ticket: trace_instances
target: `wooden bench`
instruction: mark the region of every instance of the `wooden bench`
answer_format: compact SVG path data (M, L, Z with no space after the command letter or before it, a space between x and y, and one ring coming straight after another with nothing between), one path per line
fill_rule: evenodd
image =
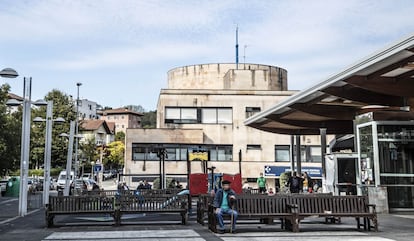
M328 218L354 217L357 221L357 229L364 227L364 230L371 230L373 227L378 232L378 227L377 214L375 209L375 205L368 204L368 196L337 196L315 195L297 195L293 196L288 206L293 216L292 229L295 233L299 231L299 225L300 221L309 216L316 216ZM364 219L361 225L360 219ZM371 220L373 225L371 227Z
M205 219L207 215L208 207L212 202L214 198L214 196L210 194L201 194L198 196L197 207L197 222L202 225L206 224L205 223Z
M114 225L121 225L121 218L123 214L130 213L179 213L181 216L181 223L186 225L188 218L188 195L162 194L153 193L141 195L135 195L129 192L125 192L120 195L114 196L104 196L107 194L99 193L99 195L67 196L50 196L45 215L47 227L52 227L55 215L99 214L108 214L112 216L114 220Z
M123 214L132 213L179 213L181 216L181 222L184 226L188 220L188 195L182 195L160 194L153 194L151 195L121 195L117 200L117 205L118 205L116 218L117 218L116 222L117 226L121 224L121 218Z
M238 214L238 220L244 219L251 220L268 220L268 223L272 223L275 218L281 219L281 229L289 228L291 223L293 222L293 218L292 213L287 210L287 206L290 199L290 195L277 195L273 196L261 195L239 195L237 197L235 210L237 210ZM214 212L215 208L211 205L209 205L208 210L208 221L209 229L214 232L217 232L217 220L216 216Z
M90 214L107 214L111 215L116 222L115 197L84 196L59 196L55 197L51 196L49 198L49 203L46 208L46 213L45 215L47 227L52 227L54 224L54 217L57 215Z

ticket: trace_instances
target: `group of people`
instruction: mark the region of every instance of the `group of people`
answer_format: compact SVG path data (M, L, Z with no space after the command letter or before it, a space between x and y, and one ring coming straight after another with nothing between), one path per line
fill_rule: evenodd
M168 188L173 189L183 189L183 187L180 183L180 182L174 179L173 179L168 186Z
M218 190L215 194L213 204L214 209L215 207L215 214L219 225L218 232L222 234L225 232L225 228L223 218L224 215L231 215L231 227L230 232L235 234L236 230L236 224L238 216L238 212L235 209L236 195L234 190L230 186L231 182L225 179L222 183L222 188ZM291 177L287 181L286 185L289 189L291 193L309 193L313 192L314 187L314 183L312 179L305 171L302 176L298 176L296 172L293 172ZM263 173L260 173L260 177L256 179L260 194L275 195L275 193L272 188L267 189L267 185L266 180L263 175ZM249 188L247 182L245 182L242 188L244 189Z
M312 193L313 191L313 181L311 177L309 176L307 172L303 172L305 173L301 176L298 176L296 172L293 172L293 175L289 178L287 183L286 186L289 187L290 192L293 193L301 193L299 192L308 193Z

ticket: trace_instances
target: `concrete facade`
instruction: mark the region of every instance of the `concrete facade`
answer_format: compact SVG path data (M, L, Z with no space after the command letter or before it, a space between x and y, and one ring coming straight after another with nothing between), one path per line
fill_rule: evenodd
M208 168L214 165L216 173L237 174L241 168L243 180L257 178L267 165L278 166L290 166L289 162L275 162L275 146L290 146L290 136L264 132L244 125L244 121L247 117L264 110L296 93L295 91L287 91L287 71L278 67L254 64L246 64L246 69L242 69L244 64L239 64L239 69L235 69L235 64L207 64L181 67L168 71L168 88L160 91L157 109L157 129L127 129L126 136L126 147L125 170L126 174L131 175L156 177L159 173L160 162L155 153L156 149L164 145L168 150L168 156L173 155L178 159L178 155L170 152L178 152L189 153L198 149L206 150L209 154ZM187 159L181 153L180 160L166 160L166 176L185 176L187 172ZM315 146L320 145L320 136L302 136L302 145ZM191 161L191 173L200 173L204 172L202 161ZM308 162L304 161L302 167L321 167L321 162ZM136 152L145 148L149 148L146 155L140 154L134 156ZM132 186L136 185L131 176L125 179ZM275 186L274 178L269 178L269 186ZM253 188L256 183L250 183ZM187 152L180 150L187 148Z

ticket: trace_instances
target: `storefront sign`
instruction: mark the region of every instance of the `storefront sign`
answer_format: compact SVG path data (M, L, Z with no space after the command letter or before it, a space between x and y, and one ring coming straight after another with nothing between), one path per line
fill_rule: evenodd
M291 168L288 166L265 166L264 169L264 176L270 176L279 177L282 173L291 171ZM316 177L321 178L322 176L322 168L316 167L302 167L302 173L306 172L308 173L310 177Z

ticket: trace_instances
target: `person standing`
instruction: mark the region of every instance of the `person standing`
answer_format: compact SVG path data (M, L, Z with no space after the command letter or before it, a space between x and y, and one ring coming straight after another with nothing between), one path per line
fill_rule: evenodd
M301 185L302 181L300 177L298 177L296 172L293 172L293 174L289 179L287 183L287 185L289 188L291 193L299 193L301 188Z
M312 192L312 188L313 186L311 177L309 176L307 172L304 172L304 174L302 180L302 189L304 193L309 193L307 192L311 193Z
M259 193L261 194L265 194L266 192L266 180L263 176L263 173L260 173L260 177L257 179L257 183L259 188Z
M222 235L225 231L224 223L223 219L223 215L228 215L232 216L232 224L231 222L232 227L231 232L234 233L236 232L236 225L238 213L234 208L236 198L235 193L230 187L231 182L226 180L222 181L222 189L219 189L215 195L213 203L213 207L215 208L215 212L219 226L218 232Z

